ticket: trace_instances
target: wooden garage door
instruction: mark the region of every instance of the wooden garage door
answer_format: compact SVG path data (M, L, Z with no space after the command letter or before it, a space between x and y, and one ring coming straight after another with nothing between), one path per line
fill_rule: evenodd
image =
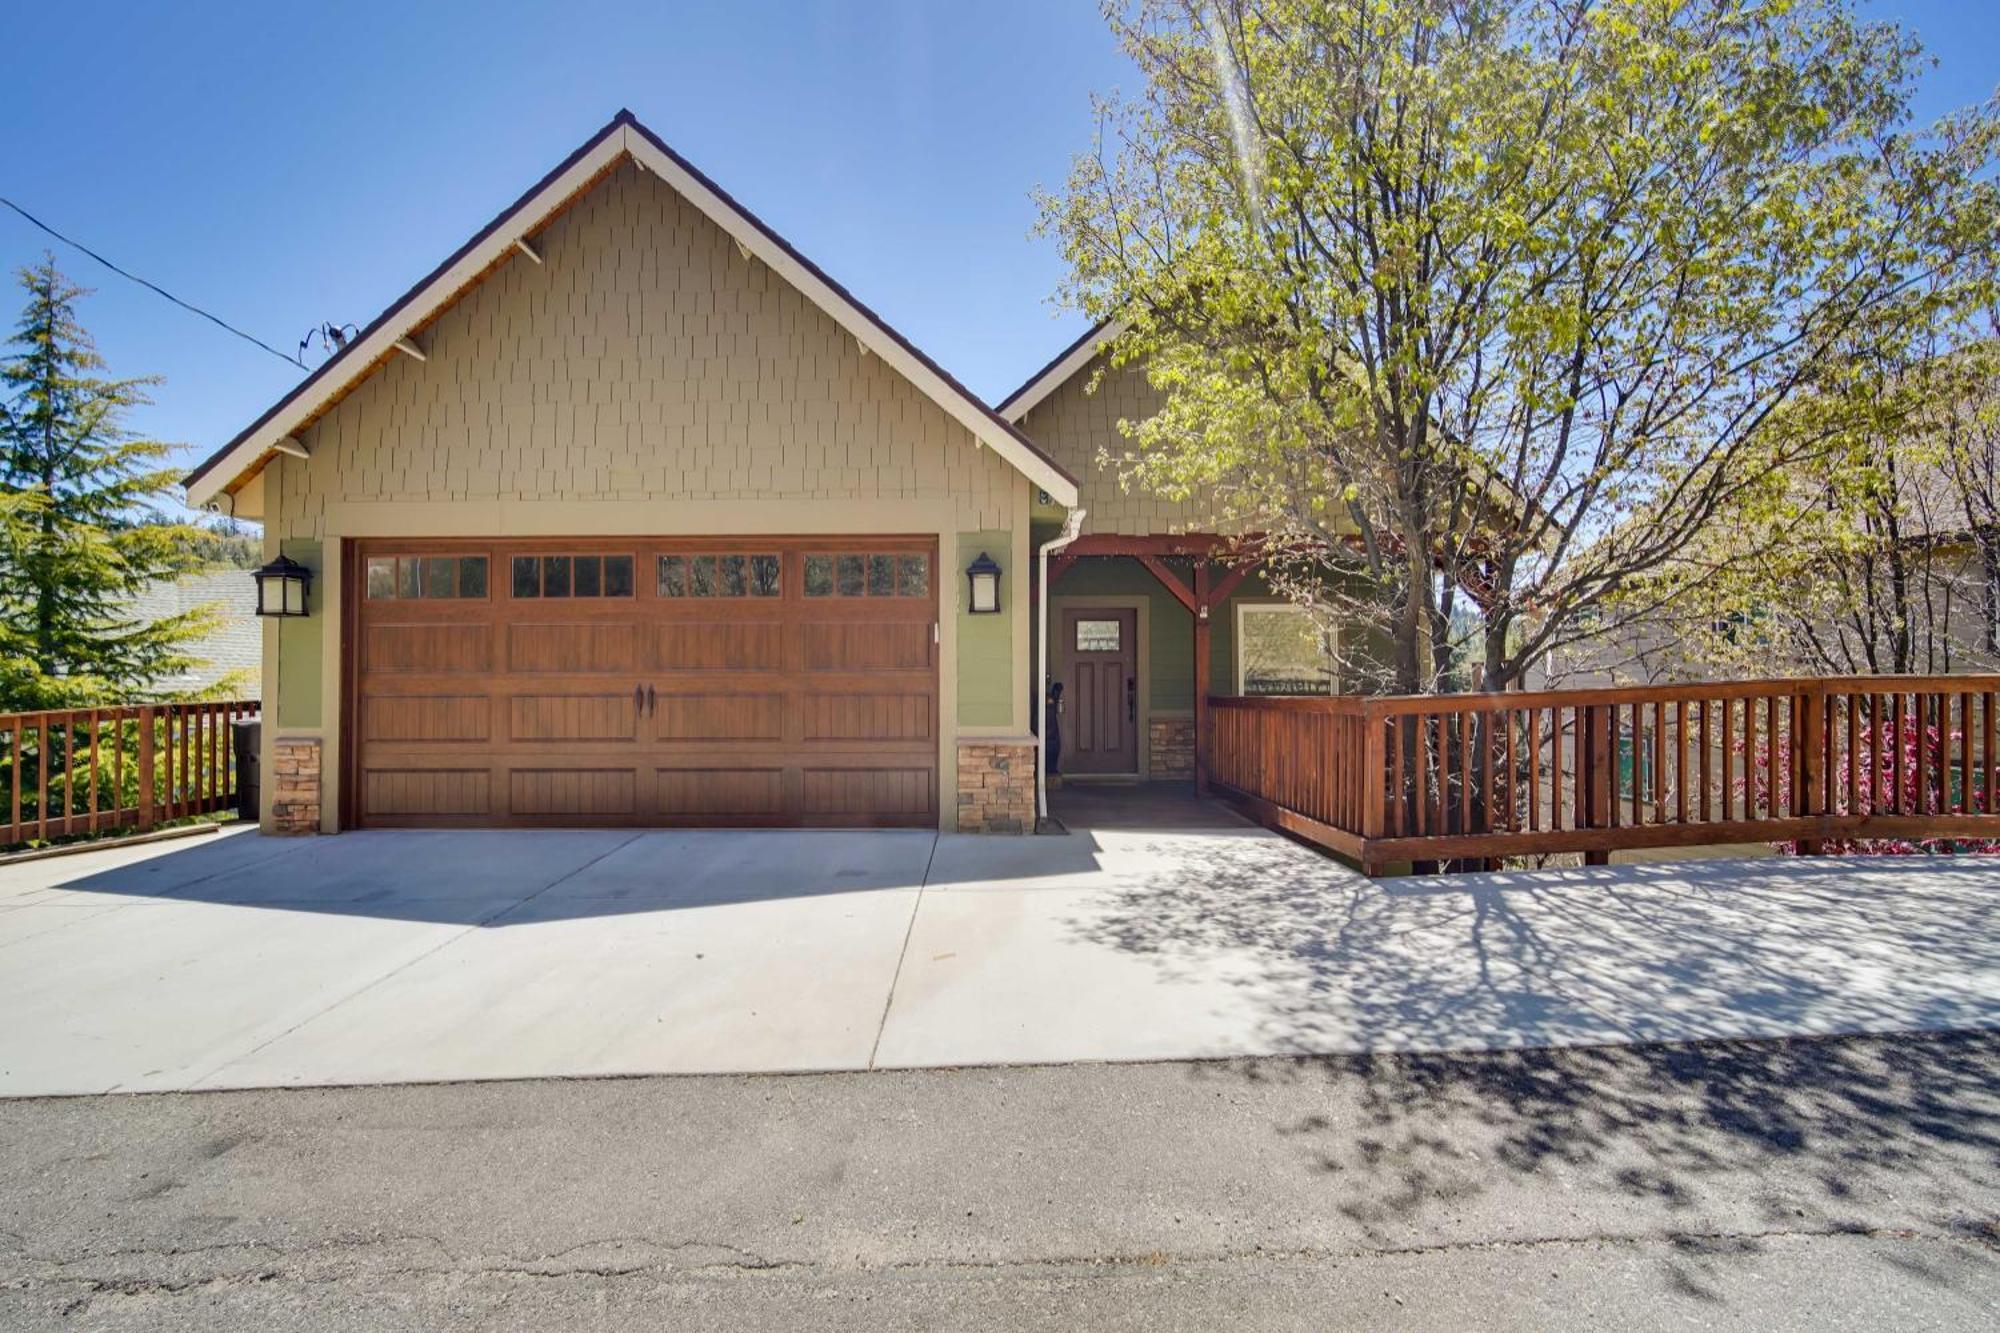
M811 825L830 826L934 826L937 819L937 577L934 539L857 537L833 539L374 541L357 544L349 574L348 822L365 826Z

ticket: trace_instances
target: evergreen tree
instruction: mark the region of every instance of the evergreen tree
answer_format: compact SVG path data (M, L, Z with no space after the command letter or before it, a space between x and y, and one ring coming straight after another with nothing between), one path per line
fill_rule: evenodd
M128 411L149 401L144 390L156 380L105 378L103 361L77 316L76 304L88 292L62 276L51 256L17 274L28 299L0 363L0 710L68 707L143 699L157 680L195 663L185 649L212 626L213 614L199 610L148 623L129 616L130 598L147 584L172 573L191 529L161 520L158 503L178 481L167 444L137 437L123 425Z

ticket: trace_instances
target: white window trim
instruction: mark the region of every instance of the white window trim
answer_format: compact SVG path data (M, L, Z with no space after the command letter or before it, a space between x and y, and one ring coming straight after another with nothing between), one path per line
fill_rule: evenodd
M1290 601L1247 602L1238 600L1235 604L1235 641L1233 647L1235 690L1240 697L1246 693L1245 679L1244 630L1245 617L1250 614L1283 613L1307 614L1303 608ZM1333 676L1328 693L1337 695L1341 690L1338 668L1338 624L1330 624L1324 632L1327 651L1334 661Z

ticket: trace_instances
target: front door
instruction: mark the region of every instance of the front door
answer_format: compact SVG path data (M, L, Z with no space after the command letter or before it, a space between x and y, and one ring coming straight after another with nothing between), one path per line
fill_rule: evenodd
M1064 678L1066 699L1060 767L1065 775L1137 774L1137 679L1136 610L1115 608L1093 609L1065 609L1060 626L1066 666Z

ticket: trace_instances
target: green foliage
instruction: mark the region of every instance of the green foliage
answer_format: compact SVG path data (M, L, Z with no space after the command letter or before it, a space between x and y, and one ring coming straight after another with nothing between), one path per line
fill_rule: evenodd
M159 519L155 504L177 481L166 444L136 437L122 425L126 412L144 403L149 380L105 378L103 364L75 311L84 290L70 283L47 258L17 275L28 298L0 366L0 710L65 707L142 698L156 680L194 664L185 649L212 627L213 616L204 609L146 624L127 615L128 600L149 583L174 573L194 530Z
M1922 53L1904 32L1856 21L1846 0L1147 0L1106 14L1147 80L1139 99L1104 103L1102 140L1043 209L1071 264L1065 298L1091 315L1123 321L1114 357L1146 368L1167 405L1127 430L1126 482L1174 496L1204 495L1233 527L1265 534L1281 561L1359 565L1374 593L1340 612L1372 619L1397 645L1388 685L1431 689L1454 658L1469 656L1497 688L1557 646L1624 628L1611 608L1722 521L1744 524L1737 549L1754 560L1785 539L1788 491L1771 476L1827 467L1885 406L1866 374L1991 295L1996 211L1991 169L2000 120L1988 106L1915 134L1907 113Z

